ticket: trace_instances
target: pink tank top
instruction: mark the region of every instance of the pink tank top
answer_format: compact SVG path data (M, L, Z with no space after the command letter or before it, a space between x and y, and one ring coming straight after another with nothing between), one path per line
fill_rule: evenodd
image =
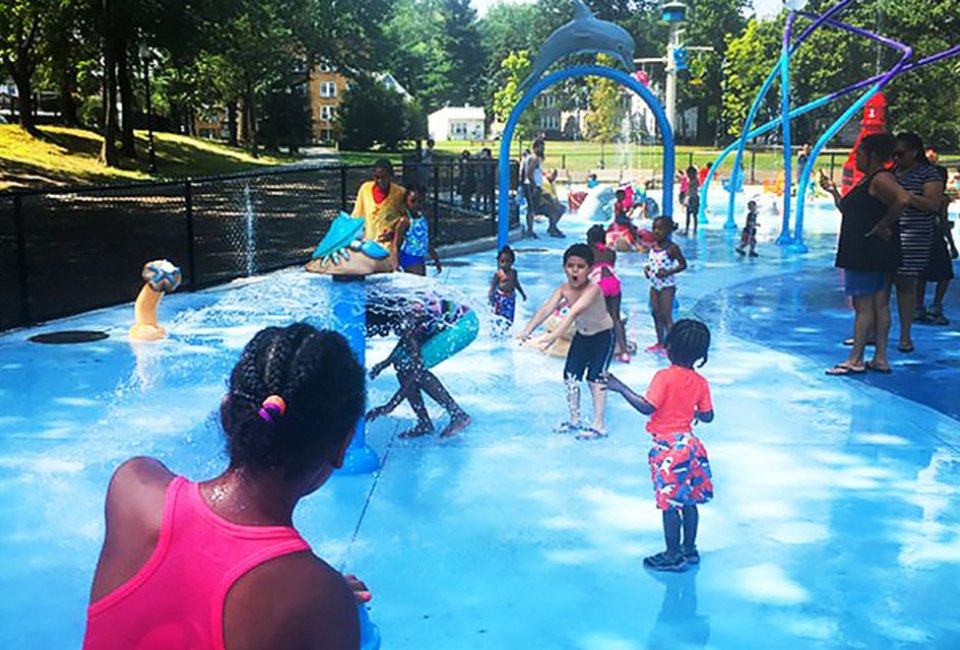
M223 613L225 598L232 584L251 569L273 558L310 549L294 528L281 526L243 526L232 523L215 514L203 500L198 484L177 476L167 488L161 530L156 548L146 563L130 580L89 607L84 650L204 650L208 649L225 650L223 638Z

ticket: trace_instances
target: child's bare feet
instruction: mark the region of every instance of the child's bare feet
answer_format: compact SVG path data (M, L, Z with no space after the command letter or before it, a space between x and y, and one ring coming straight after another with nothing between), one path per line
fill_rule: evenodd
M457 434L471 424L472 420L465 412L461 411L452 415L450 421L440 434L440 438L443 439L451 437Z
M419 422L414 427L406 431L400 433L399 437L403 439L407 439L419 437L433 433L433 425L429 422Z

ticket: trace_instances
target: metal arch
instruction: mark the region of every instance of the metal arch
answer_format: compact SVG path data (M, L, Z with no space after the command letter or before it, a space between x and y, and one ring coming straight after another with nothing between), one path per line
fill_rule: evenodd
M653 112L662 135L663 157L663 178L662 209L664 214L672 213L673 195L673 183L675 171L675 156L673 134L663 108L649 89L638 81L623 71L603 66L589 65L578 65L554 72L540 79L529 88L514 107L505 125L501 140L498 167L498 250L508 243L509 225L509 179L510 147L516 127L523 112L539 94L552 85L573 77L596 76L610 79L638 94Z

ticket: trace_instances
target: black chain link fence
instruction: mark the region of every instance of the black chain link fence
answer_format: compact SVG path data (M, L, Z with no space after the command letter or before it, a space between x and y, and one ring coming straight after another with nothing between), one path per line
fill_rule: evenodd
M371 168L364 166L292 167L270 172L184 180L176 182L0 194L0 331L134 300L141 286L140 270L146 261L168 258L183 268L185 290L193 290L306 262L338 212L350 212L359 186L371 178ZM463 166L441 161L425 170L416 164L415 174L428 182L426 207L435 246L493 236L496 232L496 196L469 195ZM400 168L397 179L408 177L412 170ZM511 226L518 223L515 209L511 211Z

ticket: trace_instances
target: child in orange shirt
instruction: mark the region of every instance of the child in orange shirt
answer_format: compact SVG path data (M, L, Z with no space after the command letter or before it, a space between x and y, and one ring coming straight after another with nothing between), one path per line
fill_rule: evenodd
M705 324L685 318L674 324L666 338L666 350L672 365L656 373L645 396L638 395L613 375L606 374L606 388L623 396L630 405L643 414L651 416L646 428L654 439L648 457L657 506L662 512L666 551L644 558L644 566L657 571L683 571L688 564L697 564L700 560L696 545L698 521L698 504L705 503L714 496L707 450L692 431L692 421L708 423L715 418L708 382L692 368L698 360L701 367L707 361L710 333Z

